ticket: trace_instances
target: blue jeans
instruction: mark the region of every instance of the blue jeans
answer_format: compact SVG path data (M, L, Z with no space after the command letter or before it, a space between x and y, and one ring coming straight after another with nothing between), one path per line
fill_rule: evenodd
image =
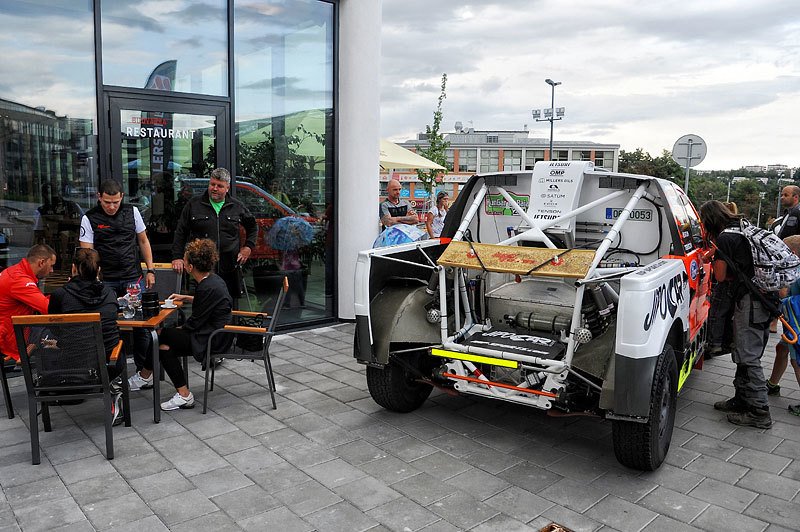
M149 330L137 328L132 331L133 347L127 351L132 354L134 362L137 370L141 370L144 365L147 355L152 352L152 347L151 343L152 339ZM136 282L136 278L131 279L117 280L104 280L103 284L111 289L116 293L117 297L123 297L127 292L127 285ZM138 279L141 292L145 291L145 283L142 276Z

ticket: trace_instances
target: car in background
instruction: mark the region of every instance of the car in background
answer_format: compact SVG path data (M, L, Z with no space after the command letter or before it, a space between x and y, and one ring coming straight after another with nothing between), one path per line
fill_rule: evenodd
M280 252L270 247L267 237L268 232L277 220L286 216L297 216L307 221L317 230L320 225L320 220L306 213L299 212L279 200L273 195L257 185L238 177L235 186L235 197L244 203L244 204L255 218L258 226L258 233L256 239L256 247L250 256L250 260L262 260L275 261L280 260ZM192 189L194 195L202 194L207 190L209 180L202 178L188 178L182 180L182 186L187 185ZM242 240L244 240L244 233L242 229Z

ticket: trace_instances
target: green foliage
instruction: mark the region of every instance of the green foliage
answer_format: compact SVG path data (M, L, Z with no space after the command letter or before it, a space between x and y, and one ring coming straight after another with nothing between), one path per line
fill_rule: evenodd
M779 179L787 176L774 170L767 172L752 172L742 168L737 170L713 171L700 174L690 169L688 196L697 207L707 200L730 201L736 203L739 212L755 224L758 223L759 203L761 204L761 226L765 227L776 217L780 191L782 187L792 183L785 179L779 183ZM671 151L664 149L660 157L654 158L640 147L631 152L620 150L619 163L619 171L648 175L669 179L683 187L685 174L685 170L671 158ZM735 183L731 182L735 176L745 178ZM730 196L727 195L730 182ZM764 192L764 198L759 197ZM766 184L761 181L767 179Z
M440 131L441 123L443 118L442 109L442 105L443 101L446 97L446 90L447 74L443 73L441 81L441 90L438 99L437 107L433 114L433 125L426 125L426 133L428 144L427 148L422 148L418 150L419 155L445 167L445 171L432 169L427 171L417 170L418 178L423 184L430 198L435 184L441 181L441 176L449 170L447 166L446 151L451 144L445 140L444 136Z

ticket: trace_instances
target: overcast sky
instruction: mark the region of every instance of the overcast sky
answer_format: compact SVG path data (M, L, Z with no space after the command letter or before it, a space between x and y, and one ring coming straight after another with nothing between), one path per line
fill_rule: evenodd
M752 164L800 166L800 5L796 0L700 0L693 2L666 0L619 1L615 0L383 0L381 87L381 130L384 137L399 141L410 139L432 122L442 72L448 75L443 131L451 132L456 121L479 130L520 130L527 124L533 137L549 138L549 122L534 122L530 109L550 107L550 90L546 77L563 83L555 90L555 106L567 108L565 119L555 123L555 139L616 143L629 152L640 146L655 157L686 133L700 135L709 147L706 159L697 169L730 169Z

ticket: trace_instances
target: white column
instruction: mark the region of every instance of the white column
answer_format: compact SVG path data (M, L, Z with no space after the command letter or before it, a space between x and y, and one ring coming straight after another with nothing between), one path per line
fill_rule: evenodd
M381 52L381 0L341 0L339 4L339 51L337 133L338 180L337 184L338 318L354 319L354 274L357 252L370 248L378 233L380 103L379 81Z

